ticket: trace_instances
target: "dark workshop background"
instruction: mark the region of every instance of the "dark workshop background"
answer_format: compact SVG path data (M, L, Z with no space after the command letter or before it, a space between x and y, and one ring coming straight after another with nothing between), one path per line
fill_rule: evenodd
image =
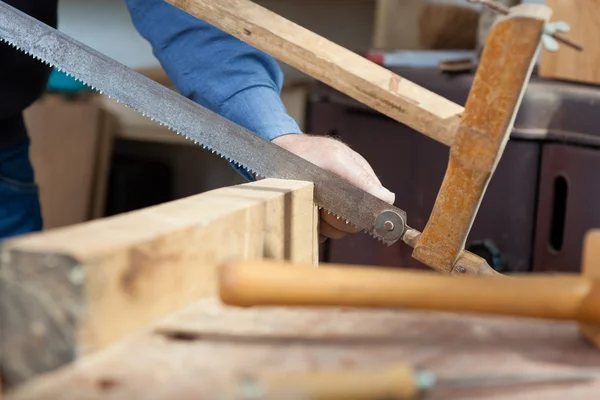
M556 55L543 52L515 125L515 129L474 224L466 247L486 257L492 266L503 272L548 271L578 271L583 237L587 229L600 226L600 212L593 207L600 199L600 153L598 149L597 117L600 50L592 42L599 32L600 2L593 0L564 1L546 0L555 10L555 18L568 20L573 28L568 36L587 45L584 53L562 48ZM46 95L26 112L32 140L32 156L40 186L46 230L145 207L243 181L226 162L126 108L106 98L86 91L57 73L52 78ZM466 102L473 74L467 63L461 72L440 71L438 60L478 53L490 16L465 0L368 0L260 0L260 4L362 55L374 50L386 53L387 68L462 105ZM423 230L446 168L448 149L284 65L286 81L282 97L289 112L306 132L336 134L369 160L386 186L396 193L396 205L407 211L410 225ZM148 45L133 28L123 0L61 0L59 29L164 84L170 84ZM389 248L362 234L322 245L321 261L421 268L410 256L410 248L400 243Z

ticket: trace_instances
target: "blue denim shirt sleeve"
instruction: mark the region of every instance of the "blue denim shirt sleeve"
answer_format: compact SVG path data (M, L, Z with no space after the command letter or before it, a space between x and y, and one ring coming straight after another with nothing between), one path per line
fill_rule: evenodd
M268 140L290 133L302 133L294 119L289 116L280 98L283 81L283 74L275 59L232 36L162 0L126 0L133 24L141 35L151 44L154 53L176 88L183 95L211 110L231 120ZM244 170L236 168L246 179L253 180Z

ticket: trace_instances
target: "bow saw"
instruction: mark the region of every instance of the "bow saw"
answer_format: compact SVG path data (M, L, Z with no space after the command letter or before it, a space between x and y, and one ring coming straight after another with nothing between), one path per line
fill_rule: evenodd
M451 274L497 274L484 259L464 249L465 242L483 196L508 139L537 55L543 42L548 46L552 27L548 22L551 12L545 5L521 5L507 11L507 15L499 17L489 34L465 108L431 92L364 58L317 35L248 0L165 0L187 13L201 19L408 126L450 147L449 165L429 220L422 233L408 226L406 212L389 204L244 128L5 3L0 1L0 39L35 58L65 73L101 93L129 107L257 176L314 182L314 198L317 206L360 229L389 246L400 240L414 248L413 257L439 272Z

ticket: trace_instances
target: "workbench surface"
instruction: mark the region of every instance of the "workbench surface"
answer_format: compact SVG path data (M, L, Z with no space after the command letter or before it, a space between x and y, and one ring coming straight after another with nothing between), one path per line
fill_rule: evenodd
M237 374L257 370L312 369L341 366L346 367L384 366L396 362L407 362L427 368L440 374L466 376L470 374L501 373L515 374L556 371L577 367L600 367L600 349L594 349L581 338L575 323L515 318L458 315L449 313L390 310L308 309L241 309L223 306L217 298L208 298L197 302L154 325L151 330L143 332L75 364L29 383L26 389L9 395L8 399L148 399L221 399L232 393ZM437 390L425 398L440 399L549 400L600 399L600 379L594 383L575 383L452 392Z

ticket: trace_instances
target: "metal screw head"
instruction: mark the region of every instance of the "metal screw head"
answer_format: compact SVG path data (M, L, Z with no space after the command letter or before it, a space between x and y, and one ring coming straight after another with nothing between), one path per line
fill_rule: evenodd
M383 242L393 242L402 237L406 228L405 216L393 211L382 211L377 217L375 223L375 232Z

